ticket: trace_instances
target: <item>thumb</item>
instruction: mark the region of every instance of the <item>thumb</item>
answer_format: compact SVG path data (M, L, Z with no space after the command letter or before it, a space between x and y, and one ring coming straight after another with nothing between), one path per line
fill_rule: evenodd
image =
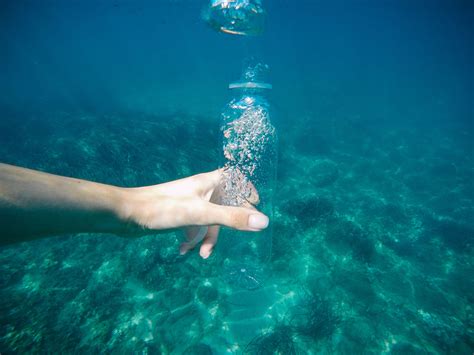
M252 231L259 231L268 227L269 221L267 216L253 209L241 207L224 206L211 203L207 203L204 212L205 216L203 217L205 225L222 225L239 230Z

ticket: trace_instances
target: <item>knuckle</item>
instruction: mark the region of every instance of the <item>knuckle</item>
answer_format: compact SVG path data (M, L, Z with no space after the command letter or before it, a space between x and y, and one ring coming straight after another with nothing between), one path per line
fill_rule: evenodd
M243 211L239 209L234 209L232 212L230 218L231 216L232 226L233 226L238 229L245 229L247 225L247 214Z

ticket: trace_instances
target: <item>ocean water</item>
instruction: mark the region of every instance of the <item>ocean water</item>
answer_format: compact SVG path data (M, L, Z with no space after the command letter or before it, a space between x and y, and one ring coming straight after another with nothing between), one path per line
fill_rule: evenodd
M474 350L474 145L473 38L474 4L470 1L383 0L314 1L264 0L268 15L265 32L259 37L246 38L214 32L200 17L207 0L110 1L0 0L0 162L127 187L155 184L215 169L219 160L219 114L231 96L226 86L239 77L244 57L257 56L270 65L275 126L279 135L278 181L274 192L273 241L268 278L262 287L248 293L229 289L221 258L233 244L223 240L207 261L195 253L179 256L180 231L131 239L95 234L67 235L0 247L0 353L287 354L472 354Z

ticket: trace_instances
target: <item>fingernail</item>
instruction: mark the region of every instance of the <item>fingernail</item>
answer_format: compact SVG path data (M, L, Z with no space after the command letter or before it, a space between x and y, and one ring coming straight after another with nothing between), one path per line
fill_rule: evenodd
M187 247L186 243L182 243L179 250L180 251L180 255L184 255L188 252L189 248Z
M253 214L249 216L248 222L248 226L253 229L263 229L267 227L269 223L269 221L268 217L262 214Z
M203 259L207 259L210 256L211 252L209 251L200 251L200 255Z

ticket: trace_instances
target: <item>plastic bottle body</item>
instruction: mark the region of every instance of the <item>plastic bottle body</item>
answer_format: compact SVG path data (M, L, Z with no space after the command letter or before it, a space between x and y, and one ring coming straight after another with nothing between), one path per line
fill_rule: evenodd
M221 121L222 143L222 160L221 165L224 169L224 175L222 191L222 203L226 205L256 208L267 215L272 221L273 213L273 192L276 179L277 157L277 137L275 128L271 122L271 107L264 94L265 89L245 86L232 90L236 95L228 104L223 111ZM224 269L229 282L238 287L246 289L257 289L264 283L266 268L271 255L272 237L271 222L268 228L260 232L225 231Z

